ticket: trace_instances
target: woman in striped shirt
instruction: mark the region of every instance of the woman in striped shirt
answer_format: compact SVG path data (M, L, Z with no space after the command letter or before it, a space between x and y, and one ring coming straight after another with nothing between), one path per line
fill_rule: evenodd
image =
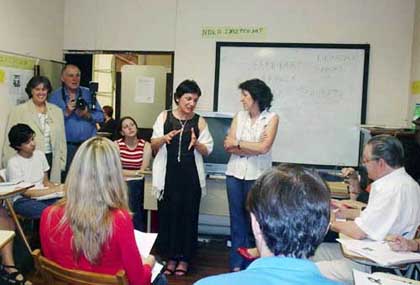
M118 134L122 136L122 138L116 141L120 152L121 161L124 175L127 179L127 183L129 192L129 202L131 211L134 213L133 217L133 221L135 229L145 231L143 199L144 191L144 180L140 172L148 168L152 152L151 149L150 143L144 140L139 138L138 127L136 121L131 117L122 117L118 126Z

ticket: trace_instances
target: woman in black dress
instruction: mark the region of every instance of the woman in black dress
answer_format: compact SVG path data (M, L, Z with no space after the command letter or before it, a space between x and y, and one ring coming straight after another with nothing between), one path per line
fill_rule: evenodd
M177 87L174 97L177 108L173 110L164 111L158 117L153 127L153 133L151 141L152 148L156 155L153 165L153 185L158 197L159 234L157 244L159 252L170 257L164 274L170 275L174 273L178 276L186 275L190 260L195 250L197 239L198 218L201 196L205 186L205 178L203 160L202 156L209 155L213 147L213 141L204 119L194 112L196 105L201 94L201 90L195 81L185 80Z

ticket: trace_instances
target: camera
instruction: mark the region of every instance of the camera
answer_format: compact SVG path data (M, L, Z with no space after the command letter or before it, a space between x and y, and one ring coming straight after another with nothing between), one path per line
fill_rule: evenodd
M89 82L89 89L91 96L91 104L90 108L91 110L95 110L96 108L96 103L97 99L96 98L96 94L98 91L98 82L94 82L93 81Z
M78 98L77 96L76 104L76 108L82 110L86 109L86 108L88 105L86 101L80 96Z

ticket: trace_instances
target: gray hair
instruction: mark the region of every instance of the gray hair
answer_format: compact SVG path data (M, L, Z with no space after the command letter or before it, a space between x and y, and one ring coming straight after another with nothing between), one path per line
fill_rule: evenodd
M389 135L378 135L373 137L368 141L368 145L372 145L372 159L383 159L390 167L395 168L401 167L403 164L404 154L404 150L402 145L400 141L396 137Z

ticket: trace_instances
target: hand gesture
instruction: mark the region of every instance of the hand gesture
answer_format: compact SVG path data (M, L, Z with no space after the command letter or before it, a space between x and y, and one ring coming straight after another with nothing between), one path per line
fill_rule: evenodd
M156 260L154 256L152 255L150 255L144 259L143 262L144 264L148 264L152 269L155 264Z
M194 128L191 128L191 139L188 149L189 150L196 145L197 141L196 134L195 136Z
M76 108L76 103L75 99L70 99L72 100L69 100L66 106L66 112L68 115L72 113Z
M352 168L345 168L341 169L341 176L345 178L345 179L352 180L358 180L358 176L356 170Z
M80 117L85 119L89 119L91 116L90 112L89 112L88 108L83 108L85 109L76 109L76 114Z
M164 143L169 144L170 144L174 136L179 135L177 134L181 133L182 129L177 129L179 130L173 130L168 133L167 134L163 136Z

